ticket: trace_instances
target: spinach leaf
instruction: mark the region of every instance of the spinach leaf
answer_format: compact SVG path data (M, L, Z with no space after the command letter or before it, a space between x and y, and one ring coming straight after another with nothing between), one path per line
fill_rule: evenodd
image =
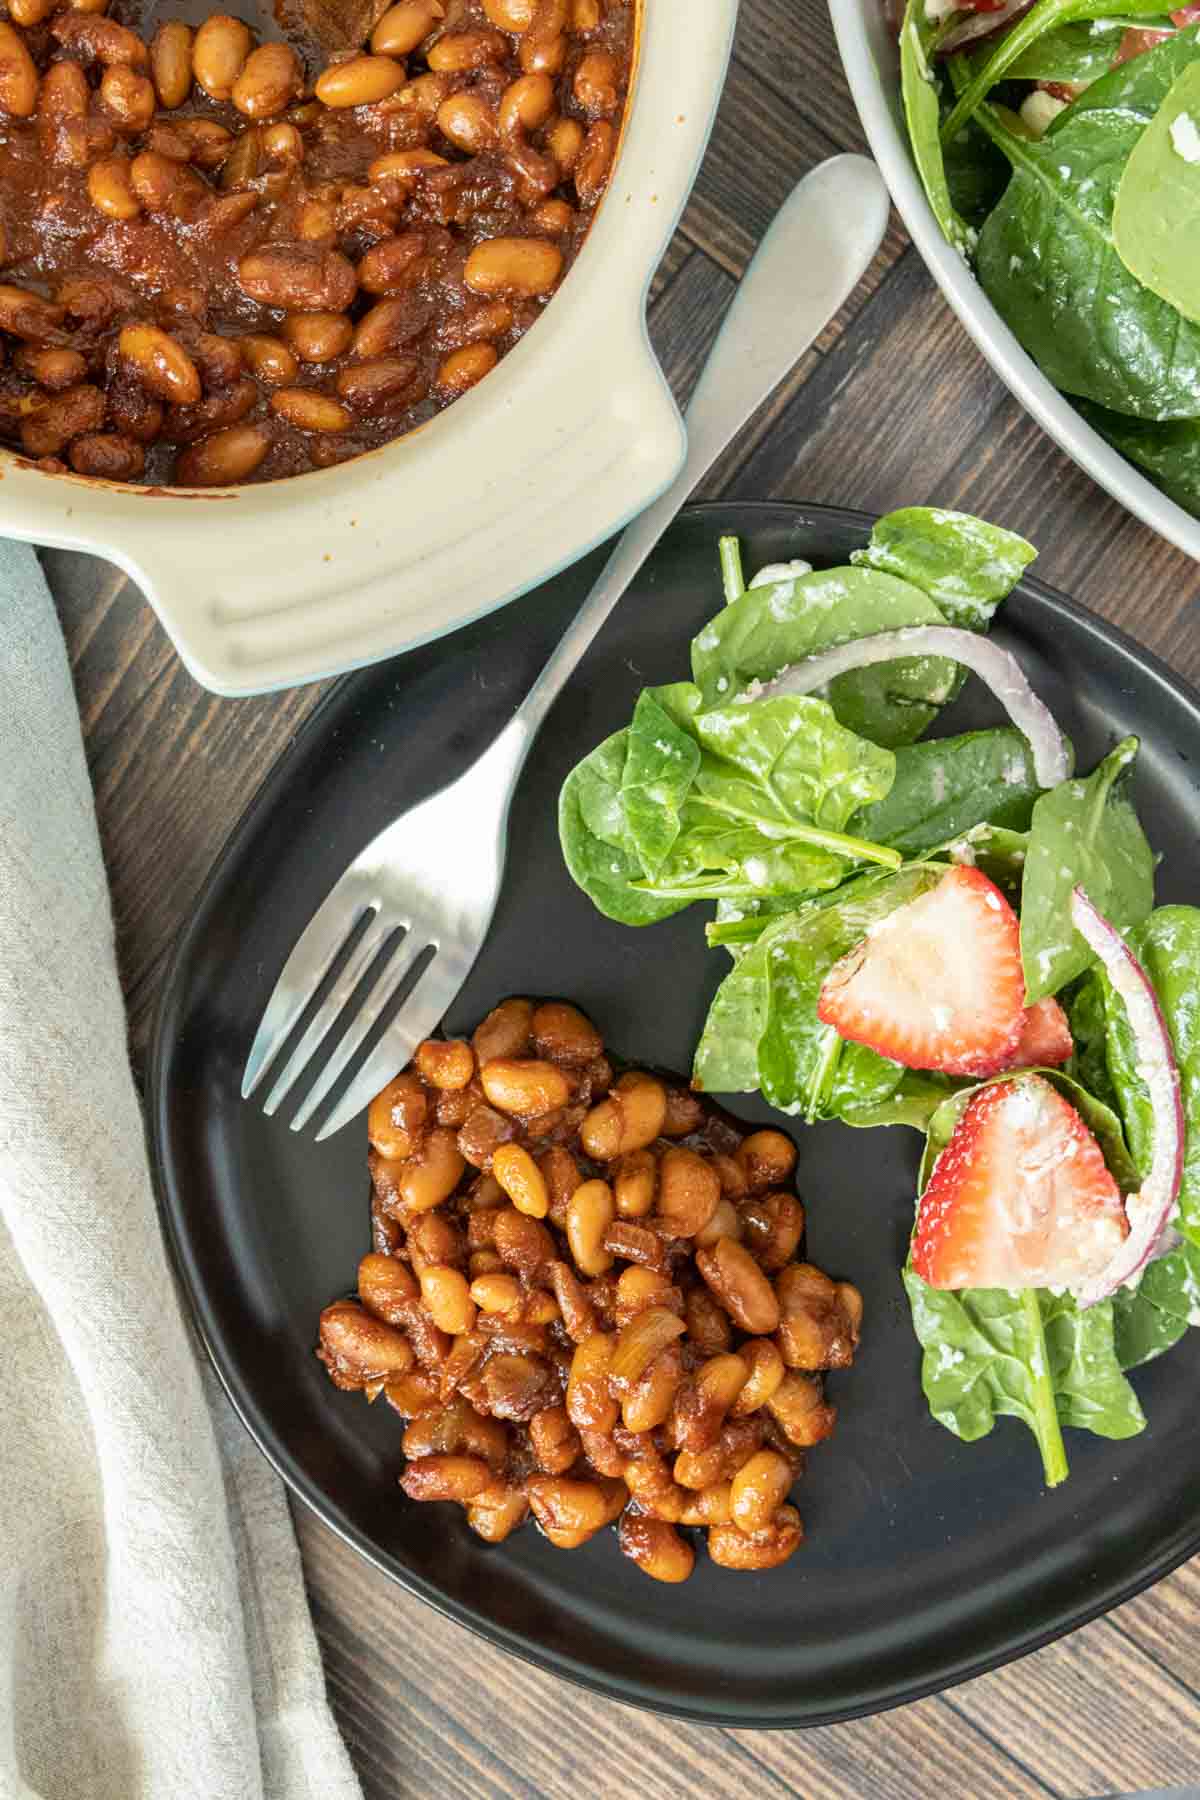
M687 898L655 896L634 886L645 875L625 813L621 792L629 735L627 728L605 740L568 775L559 799L559 834L564 857L571 876L604 915L624 924L643 925L665 919L689 903Z
M895 752L895 778L887 795L855 815L846 828L854 834L901 850L908 856L919 856L962 835L983 822L1022 832L1029 824L1034 802L1041 791L1035 776L1031 751L1025 737L1012 727L980 731L903 747Z
M710 946L726 946L736 959L745 945L758 939L769 924L784 914L804 914L846 901L879 880L879 869L870 868L850 877L835 889L805 895L771 896L749 901L719 901L714 920L705 926L706 937Z
M1136 1396L1122 1374L1114 1351L1112 1302L1104 1302L1081 1313L1067 1295L1057 1296L1046 1290L973 1289L953 1291L932 1289L907 1266L903 1276L917 1337L923 1349L922 1384L933 1417L967 1443L990 1433L997 1414L1018 1417L1038 1440L1047 1486L1057 1486L1069 1472L1061 1428L1066 1423L1117 1440L1138 1434L1146 1423Z
M796 822L790 838L782 827L778 834L781 841L771 841L755 823L741 823L696 799L685 804L679 839L658 874L633 883L639 891L682 903L722 899L744 902L767 896L784 896L794 903L797 897L840 885L847 872L846 849L834 851L824 846L836 836ZM846 847L854 840L839 838Z
M1122 1439L1139 1434L1147 1421L1131 1385L1125 1380L1114 1343L1115 1327L1111 1300L1080 1311L1070 1295L1041 1290L1036 1293L1041 1311L1051 1377L1060 1423L1112 1439Z
M907 1125L925 1133L934 1113L962 1084L958 1079L936 1072L904 1068L892 1092L882 1099L846 1095L842 1100L838 1116L847 1125L858 1128L892 1125Z
M750 589L722 610L692 641L692 670L706 708L728 703L755 681L769 681L783 669L824 648L904 625L945 622L942 613L922 591L883 572L846 566ZM954 690L958 675L957 665L943 658L915 657L845 673L830 684L829 698L839 723L880 746L892 748L919 738Z
M1096 965L1082 976L1061 996L1074 1042L1073 1054L1066 1066L1066 1073L1121 1117L1120 1102L1109 1073L1107 1055L1108 1026L1104 984L1100 967Z
M903 103L913 157L931 208L946 239L967 260L974 246L975 234L957 210L950 192L940 133L942 107L933 61L940 27L927 18L924 0L908 0L900 36L901 85Z
M1154 987L1174 1048L1179 1071L1186 1132L1183 1173L1175 1225L1194 1244L1200 1247L1200 909L1173 904L1157 909L1129 935L1130 944ZM1143 1176L1151 1162L1155 1125L1146 1087L1138 1070L1139 1057L1123 1003L1101 970L1096 976L1103 991L1107 1031L1105 1042L1108 1075L1117 1097L1134 1161Z
M1125 267L1147 288L1192 322L1200 321L1200 255L1195 227L1200 198L1200 163L1187 160L1175 143L1180 130L1197 137L1195 119L1200 113L1200 62L1193 62L1177 76L1158 109L1134 145L1117 186L1112 217L1113 241Z
M1072 887L1082 885L1095 905L1120 930L1139 923L1153 907L1153 858L1130 795L1130 771L1137 754L1138 740L1131 737L1118 744L1088 778L1066 781L1035 802L1022 889L1021 948L1027 987L1027 1005L1059 990L1093 963L1092 953L1074 931L1070 913Z
M1000 601L1010 593L1038 552L1019 535L970 515L929 507L908 507L883 516L875 525L867 548L851 552L851 564L877 569L911 583L930 596L950 624L971 629L985 628Z
M1111 19L1111 0L1036 0L1035 4L997 41L981 65L968 64L972 69L969 80L960 92L942 130L942 142L949 142L976 112L990 90L1009 74L1019 58L1048 33L1066 24L1082 20ZM1161 7L1161 0L1122 0L1121 10L1131 18L1157 14Z
M694 1058L693 1085L706 1092L721 1093L751 1092L758 1088L758 1047L767 1019L766 959L771 928L769 924L757 941L742 952L713 997Z
M1029 831L1019 831L985 822L972 827L960 836L929 851L930 857L946 856L952 861L978 867L1018 904L1028 849Z
M644 690L638 699L628 734L625 762L621 778L620 797L630 838L646 875L653 876L662 867L680 832L683 802L700 766L700 750L694 738L677 724L655 698L652 690Z
M813 896L789 895L756 897L745 900L722 899L718 901L714 917L705 927L706 940L711 947L726 947L736 961L745 946L757 940L770 922L782 914L792 913L809 904L832 898L840 889Z
M993 208L999 201L1010 178L1010 170L1006 160L973 119L951 142L943 146L943 159L947 186L953 206L975 235Z
M700 743L710 754L697 764L696 792L709 807L726 812L729 817L753 822L768 836L787 836L796 821L814 825L833 842L845 838L844 828L857 809L883 799L894 784L895 755L839 725L829 704L817 698L793 696L714 708L697 715L694 728ZM852 855L855 848L844 842L837 846Z
M1190 28L1119 67L1089 88L1053 125L1043 140L1032 141L1007 128L994 108L981 106L978 120L1013 166L1013 179L980 233L976 264L979 280L1007 324L1058 388L1119 412L1157 420L1194 416L1200 408L1200 331L1126 269L1112 240L1113 198L1130 154L1178 75L1200 56L1200 31ZM1049 0L1041 0L1010 34L1015 37Z
M894 776L893 754L841 727L828 703L813 696L794 696L701 712L700 691L688 682L643 691L631 726L597 748L569 776L560 799L560 835L569 871L602 911L625 924L650 924L697 900L716 899L753 903L774 896L793 908L803 896L839 886L860 860L898 867L901 852L849 835L842 829L856 809L886 795Z
M1131 28L1173 30L1169 15L1164 13L1134 18L1107 14L1101 18L1067 23L1044 33L1012 62L1006 72L1006 79L1051 82L1067 84L1089 84L1107 74L1112 67L1126 31ZM972 73L982 69L991 53L989 47L970 57Z
M1200 517L1200 419L1181 419L1159 422L1135 419L1080 400L1077 410L1126 458L1141 467L1166 494L1195 517Z
M1122 1369L1130 1369L1153 1359L1174 1345L1192 1325L1200 1324L1200 1249L1188 1241L1151 1263L1143 1273L1135 1290L1122 1286L1113 1298L1116 1353Z

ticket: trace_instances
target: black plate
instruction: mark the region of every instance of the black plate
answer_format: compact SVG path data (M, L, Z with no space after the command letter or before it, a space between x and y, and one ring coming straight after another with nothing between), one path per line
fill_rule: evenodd
M659 1586L622 1559L611 1531L578 1552L557 1552L529 1527L495 1549L474 1538L456 1507L409 1504L397 1490L401 1425L391 1410L336 1391L311 1353L318 1312L350 1287L368 1240L363 1128L351 1128L317 1149L239 1100L239 1077L254 1030L287 950L344 865L386 821L464 769L507 719L595 575L595 556L503 612L394 662L345 678L325 700L267 781L216 868L181 944L164 994L151 1075L153 1139L168 1231L208 1349L237 1408L273 1465L330 1526L389 1576L494 1642L608 1695L696 1720L768 1727L823 1724L914 1699L1032 1649L1135 1593L1200 1548L1200 1331L1133 1378L1151 1423L1141 1438L1119 1444L1068 1431L1071 1480L1047 1495L1033 1438L1012 1420L968 1447L930 1420L920 1391L917 1354L897 1273L909 1229L919 1137L901 1128L857 1134L833 1124L800 1131L799 1184L810 1208L809 1255L864 1289L867 1333L857 1366L829 1383L842 1412L834 1439L813 1452L798 1496L809 1542L783 1569L754 1576L721 1571L701 1556L686 1587ZM627 719L640 686L686 675L688 640L718 606L717 533L741 534L748 569L795 556L840 564L870 531L865 515L818 508L741 504L693 508L680 519L583 664L546 724L513 806L508 874L491 937L447 1024L465 1030L504 994L528 991L573 997L622 1053L685 1071L726 957L705 949L700 908L640 932L605 921L569 881L558 852L554 809L560 782L577 758ZM1200 702L1137 646L1038 583L1027 580L1005 605L995 636L1013 646L1089 768L1120 735L1139 733L1138 800L1151 840L1163 853L1161 900L1200 894ZM946 728L997 722L989 697L972 682ZM762 1101L738 1097L732 1108L744 1118L772 1118Z

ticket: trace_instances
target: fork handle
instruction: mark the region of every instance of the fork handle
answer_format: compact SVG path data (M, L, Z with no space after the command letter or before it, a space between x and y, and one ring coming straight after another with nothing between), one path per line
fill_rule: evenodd
M694 488L736 434L810 346L856 286L882 240L888 213L888 194L874 164L864 157L846 154L825 161L801 180L778 212L740 282L686 412L688 447L681 471L670 487L625 529L592 590L491 753L514 781L549 709L599 631Z

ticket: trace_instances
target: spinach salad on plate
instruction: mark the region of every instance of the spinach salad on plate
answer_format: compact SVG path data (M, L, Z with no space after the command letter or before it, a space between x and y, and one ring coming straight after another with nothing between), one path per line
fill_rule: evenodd
M942 233L966 260L1007 325L1042 370L1107 440L1193 516L1200 516L1200 183L1200 5L1164 12L1157 0L972 0L909 0L899 32L904 114L914 161Z
M1095 768L1076 771L1071 747L1011 653L987 636L993 614L1037 553L1022 537L964 514L914 506L882 518L846 568L773 565L745 584L737 539L719 543L725 604L691 642L691 679L642 690L627 727L601 743L570 772L560 795L560 838L569 873L608 918L647 927L697 902L710 902L706 940L729 961L695 1052L694 1087L719 1094L757 1091L783 1112L860 1127L903 1124L924 1134L913 1233L902 1279L923 1356L923 1387L934 1417L968 1442L989 1432L997 1414L1019 1417L1036 1437L1048 1486L1067 1476L1064 1425L1119 1439L1140 1433L1146 1420L1126 1372L1168 1350L1200 1317L1200 908L1155 905L1155 861L1132 798L1137 739L1117 741ZM990 688L1009 722L947 738L926 735L972 673Z

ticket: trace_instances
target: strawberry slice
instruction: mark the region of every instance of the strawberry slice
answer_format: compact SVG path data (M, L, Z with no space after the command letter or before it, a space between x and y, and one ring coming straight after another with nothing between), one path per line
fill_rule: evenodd
M983 1288L1077 1287L1106 1265L1130 1230L1122 1198L1096 1140L1075 1108L1042 1076L1026 1074L989 1085L972 1096L921 1197L912 1251L912 1268L930 1286L947 1289Z
M1074 1046L1066 1015L1061 1006L1054 997L1046 997L1024 1012L1019 1038L1005 1065L1005 1069L1023 1069L1037 1067L1056 1067L1068 1061L1073 1052Z
M845 1038L861 1043L906 1066L961 1075L991 1075L1005 1067L1019 1039L1025 1012L1018 918L1000 890L977 867L955 866L932 889L884 918L827 974L818 999L817 1015Z

